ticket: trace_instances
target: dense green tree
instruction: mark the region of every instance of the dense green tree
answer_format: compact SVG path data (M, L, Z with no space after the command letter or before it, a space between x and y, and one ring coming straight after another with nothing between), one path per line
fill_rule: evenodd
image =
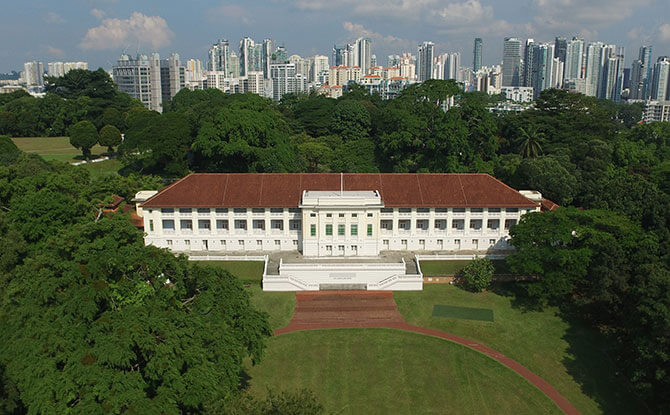
M107 147L109 153L113 152L113 148L121 144L122 140L121 133L118 128L112 125L106 125L100 130L99 137L99 145Z
M307 172L314 173L328 171L329 169L329 164L332 160L333 156L333 150L325 143L314 141L309 141L297 145L297 147L301 155L307 163Z
M540 191L543 196L561 205L565 205L571 203L577 192L578 188L577 180L571 172L567 169L556 159L550 156L546 156L533 159L524 159L517 167L512 178L511 183L516 187L522 189L530 189Z
M332 112L329 130L333 134L339 135L345 142L362 139L368 137L371 123L370 119L370 115L366 108L363 104L356 100L348 99L339 101Z
M110 125L116 127L119 131L124 131L126 127L126 124L123 113L114 107L110 107L105 109L102 115L100 122L103 126Z
M536 158L542 154L542 146L544 139L544 135L539 131L537 126L533 125L527 128L520 128L519 130L520 136L518 140L519 142L519 152L523 158Z
M474 292L480 292L489 287L493 279L494 267L490 259L484 257L476 258L471 261L463 268L459 274L459 277L466 288L467 289Z
M14 143L9 136L0 136L0 165L8 165L16 161L20 155L20 151Z
M74 147L80 149L85 159L89 159L91 155L91 148L97 143L99 138L97 130L93 124L89 121L81 121L71 127L68 132L70 139L70 144Z

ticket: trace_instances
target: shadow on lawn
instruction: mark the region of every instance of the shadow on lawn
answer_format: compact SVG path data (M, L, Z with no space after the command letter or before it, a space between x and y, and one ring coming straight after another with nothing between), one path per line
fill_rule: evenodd
M606 337L584 323L576 313L563 308L559 313L559 317L570 325L562 338L569 344L562 362L567 372L580 386L583 393L593 399L599 406L600 412L608 414L640 414L649 412L642 402L632 394L624 377L616 375L616 367L610 355L612 351L610 344ZM499 295L511 298L512 306L524 312L542 311L543 306L527 296L525 288L526 282L499 282L492 284L489 290Z

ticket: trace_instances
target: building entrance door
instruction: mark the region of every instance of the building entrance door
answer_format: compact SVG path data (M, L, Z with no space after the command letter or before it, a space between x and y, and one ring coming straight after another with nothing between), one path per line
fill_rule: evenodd
M203 240L202 243L203 250L207 251L208 249L208 242L207 240Z
M352 245L354 246L351 246L351 251L353 252L351 252L353 256L357 256L358 254L358 247L356 245Z

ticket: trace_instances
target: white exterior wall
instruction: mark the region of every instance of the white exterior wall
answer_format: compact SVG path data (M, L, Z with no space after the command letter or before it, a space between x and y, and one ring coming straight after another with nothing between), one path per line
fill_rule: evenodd
M244 213L237 213L231 208L225 213L210 209L204 214L194 207L190 213L183 213L177 208L172 214L162 209L143 209L145 244L170 249L176 252L203 251L230 252L253 251L301 251L305 256L377 256L381 250L407 251L481 251L510 249L508 242L509 230L505 228L505 220L519 221L522 215L531 211L539 211L539 208L502 209L498 212L484 207L481 212L467 208L464 212L451 208L444 211L432 208L428 212L412 207L408 213L403 209L394 208L390 211L373 206L357 206L346 205L339 207L306 207L289 211L286 207L279 212L266 208L261 214L247 208ZM192 220L193 230L181 229L181 219ZM175 230L163 229L163 220L174 220ZM198 220L210 220L210 229L198 229ZM235 228L235 220L247 220L247 230ZM217 229L217 220L228 220L228 229ZM417 220L428 220L428 228L424 230L417 227ZM265 229L253 229L254 220L264 221ZM489 219L499 221L497 230L487 227ZM471 229L470 220L481 221L481 229ZM283 229L272 229L272 220L282 222ZM351 224L358 225L358 235L351 236ZM345 235L338 235L339 224L345 225ZM409 221L409 229L400 229L401 221ZM439 221L446 221L446 228L435 228ZM326 227L330 224L333 230L332 235L326 235ZM367 224L372 224L372 236L367 235ZM316 236L311 236L311 224L316 226ZM299 223L300 229L290 229L291 223ZM383 223L391 223L391 229L382 229ZM454 228L454 219L457 225L463 225L462 229ZM340 246L344 246L344 255L340 251Z

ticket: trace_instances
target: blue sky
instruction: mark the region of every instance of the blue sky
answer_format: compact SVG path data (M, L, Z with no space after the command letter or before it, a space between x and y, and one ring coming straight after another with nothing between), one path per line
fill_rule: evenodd
M250 0L244 1L190 0L177 2L153 0L23 0L3 2L0 15L0 72L22 69L23 61L85 60L93 67L109 68L125 48L129 53L158 51L163 55L178 51L183 60L193 57L204 61L209 44L226 37L235 46L241 37L250 36L259 41L268 36L284 43L289 53L307 56L319 53L329 55L333 44L350 41L363 34L373 39L373 52L384 65L388 54L409 51L415 54L417 44L427 39L435 42L438 53L461 51L464 66L471 66L473 37L484 38L484 64L495 64L501 60L503 38L508 35L548 42L558 35L569 37L579 35L586 39L618 44L626 48L626 67L630 65L641 43L652 43L655 56L670 55L670 0L342 0Z

